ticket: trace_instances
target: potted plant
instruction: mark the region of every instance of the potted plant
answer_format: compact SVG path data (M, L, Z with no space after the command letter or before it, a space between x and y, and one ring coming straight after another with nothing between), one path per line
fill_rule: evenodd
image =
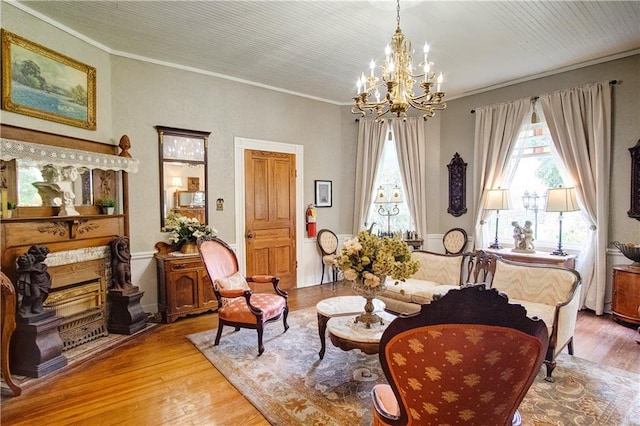
M13 210L17 209L17 204L13 202L9 201L8 203L7 201L7 218L12 218L13 214Z
M114 213L115 205L115 200L107 198L104 199L100 200L99 200L97 204L103 214L112 214Z

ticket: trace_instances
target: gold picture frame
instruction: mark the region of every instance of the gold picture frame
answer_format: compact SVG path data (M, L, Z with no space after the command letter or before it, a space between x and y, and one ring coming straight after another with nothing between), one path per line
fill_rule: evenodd
M2 51L2 93L1 106L3 110L90 130L96 130L96 69L3 29L1 33Z

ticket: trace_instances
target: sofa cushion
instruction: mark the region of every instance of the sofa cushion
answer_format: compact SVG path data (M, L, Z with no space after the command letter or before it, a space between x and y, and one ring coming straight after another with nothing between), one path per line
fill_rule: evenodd
M517 304L522 305L526 309L528 318L532 318L536 317L544 321L547 328L548 335L551 336L554 323L555 306L547 304L533 302L509 298L509 302L513 304Z
M420 263L419 270L411 277L420 280L429 281L440 284L457 285L461 284L461 276L462 264L464 257L461 255L442 255L425 252L416 251L412 253L412 258Z
M385 297L411 303L415 303L420 305L429 303L433 300L433 296L437 294L442 295L452 289L456 289L461 288L457 285L441 285L436 282L421 280L413 278L409 278L404 282L400 281L396 284L388 284L386 290L382 293Z

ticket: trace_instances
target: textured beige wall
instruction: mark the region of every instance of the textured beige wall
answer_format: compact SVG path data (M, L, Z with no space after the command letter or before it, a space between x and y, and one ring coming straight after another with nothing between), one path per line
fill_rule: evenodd
M304 204L314 202L314 179L333 180L333 208L318 209L319 226L335 229L339 233L350 231L353 191L351 141L342 141L340 131L340 108L333 105L216 78L205 75L119 57L112 57L112 84L114 129L115 133L126 133L131 139L133 156L142 162L140 173L130 177L130 197L132 208L131 230L133 251L149 251L162 236L160 232L159 195L158 187L159 171L157 134L154 126L159 125L212 132L209 139L209 200L224 198L226 207L221 213L210 207L209 222L218 229L220 236L231 244L235 244L234 189L234 137L240 137L300 145L304 146Z

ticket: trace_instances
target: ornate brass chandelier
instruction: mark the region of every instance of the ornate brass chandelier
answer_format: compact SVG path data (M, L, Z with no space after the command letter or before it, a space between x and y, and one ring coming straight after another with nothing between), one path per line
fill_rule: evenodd
M429 46L425 43L423 60L419 65L415 75L412 61L413 49L410 40L406 39L400 28L400 6L397 0L397 27L389 45L385 49L385 59L380 67L381 73L381 79L375 76L375 63L372 59L370 66L370 73L367 78L363 72L357 82L357 96L353 98L356 104L352 107L352 113L366 115L367 113L376 114L376 121L380 120L382 116L390 112L406 119L408 108L414 108L423 112L423 119L435 116L435 111L446 109L446 103L442 102L445 94L442 90L443 77L441 72L437 77L433 69L433 63L428 61ZM414 95L414 86L417 82L422 92ZM379 92L386 87L386 95L382 100ZM376 101L371 100L374 96Z

